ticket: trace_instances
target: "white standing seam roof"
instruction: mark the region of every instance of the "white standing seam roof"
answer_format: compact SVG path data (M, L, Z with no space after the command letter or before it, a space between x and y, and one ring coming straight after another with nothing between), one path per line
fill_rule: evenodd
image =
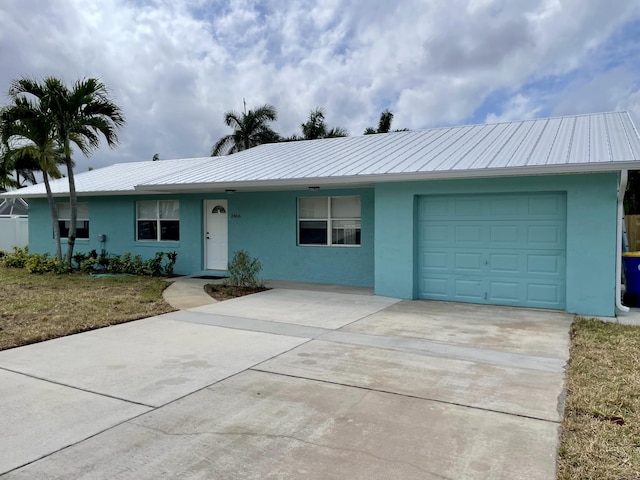
M528 120L504 123L435 128L421 131L411 131L306 141L288 142L261 145L229 156L191 159L120 164L76 175L77 190L79 195L193 191L222 191L226 189L246 189L305 188L309 186L360 186L389 181L568 173L640 169L640 137L627 111ZM37 185L20 190L21 197L44 196L44 186ZM52 183L55 193L67 193L66 178Z
M168 174L182 171L211 161L211 157L191 159L133 162L116 164L102 168L75 174L74 178L78 195L117 195L136 194L135 186L141 183L147 182L166 177ZM33 197L46 197L45 185L41 183L0 195L26 198ZM67 178L50 181L53 194L57 196L68 196L69 189Z

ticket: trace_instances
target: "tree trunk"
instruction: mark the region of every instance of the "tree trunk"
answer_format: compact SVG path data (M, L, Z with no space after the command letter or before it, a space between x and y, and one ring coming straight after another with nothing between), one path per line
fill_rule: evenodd
M51 217L53 226L54 236L56 247L56 259L60 262L62 261L61 244L60 236L60 232L57 209L55 204L55 200L52 194L48 174L43 171L43 178L47 194Z
M70 210L70 223L68 235L68 239L67 252L65 256L65 261L70 267L75 244L77 227L77 197L76 193L72 161L68 154L65 158L65 162L67 169L69 186Z

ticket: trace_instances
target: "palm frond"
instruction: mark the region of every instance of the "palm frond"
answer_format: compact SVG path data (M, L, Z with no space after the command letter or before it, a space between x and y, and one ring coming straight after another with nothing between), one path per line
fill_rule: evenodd
M251 109L245 113L238 113L234 111L229 111L224 114L224 123L235 131L231 134L221 137L212 148L211 155L216 156L222 154L232 154L265 143L275 142L279 140L279 135L269 127L268 122L273 121L277 119L277 111L272 105L266 104L255 109Z
M229 146L233 141L234 139L233 135L226 135L219 140L212 148L211 152L211 156L215 156L224 155L226 150L228 150Z

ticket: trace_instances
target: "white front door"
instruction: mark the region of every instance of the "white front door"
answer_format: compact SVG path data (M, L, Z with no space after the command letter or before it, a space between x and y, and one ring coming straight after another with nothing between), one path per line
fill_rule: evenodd
M227 270L228 258L228 225L227 200L205 200L205 269L212 270Z

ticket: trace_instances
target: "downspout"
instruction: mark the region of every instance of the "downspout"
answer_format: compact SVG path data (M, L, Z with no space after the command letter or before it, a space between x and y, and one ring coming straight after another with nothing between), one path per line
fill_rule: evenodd
M616 274L615 303L617 312L624 313L629 312L629 308L621 303L621 289L622 267L622 238L624 215L624 196L626 191L628 178L628 170L621 170L620 173L619 188L617 202L617 234L616 257Z

